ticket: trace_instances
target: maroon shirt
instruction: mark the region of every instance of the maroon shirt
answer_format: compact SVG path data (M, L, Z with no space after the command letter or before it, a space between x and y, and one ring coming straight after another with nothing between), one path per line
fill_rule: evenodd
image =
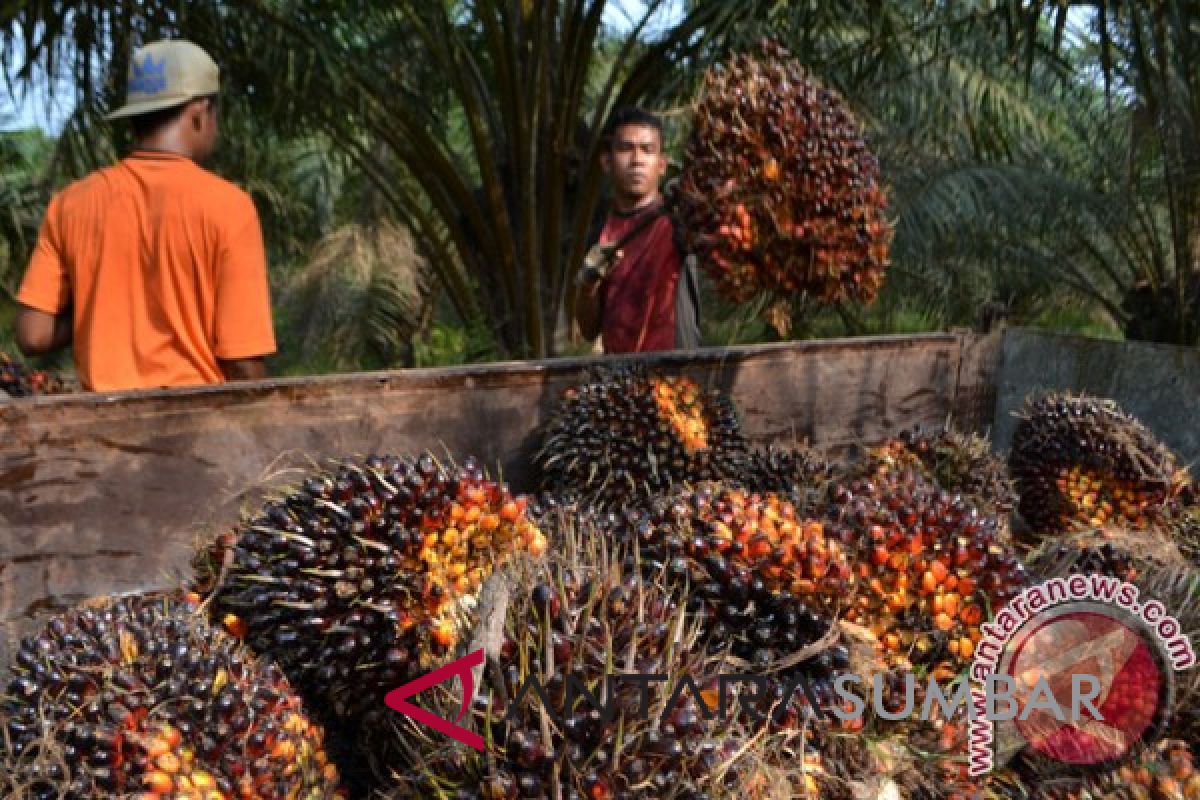
M665 215L645 227L621 247L622 255L614 264L605 282L602 328L604 350L608 353L625 353L669 350L675 348L675 293L680 274L681 259L675 245L672 221ZM640 221L644 214L657 212L658 204L628 214L610 213L600 234L599 243L604 244L617 242Z

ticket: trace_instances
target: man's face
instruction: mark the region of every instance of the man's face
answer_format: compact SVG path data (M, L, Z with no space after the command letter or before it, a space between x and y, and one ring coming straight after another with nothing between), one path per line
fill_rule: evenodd
M620 127L614 132L611 147L602 159L603 167L612 180L615 192L627 200L634 200L648 197L656 193L666 170L667 162L662 150L661 135L654 127L637 124L628 124Z

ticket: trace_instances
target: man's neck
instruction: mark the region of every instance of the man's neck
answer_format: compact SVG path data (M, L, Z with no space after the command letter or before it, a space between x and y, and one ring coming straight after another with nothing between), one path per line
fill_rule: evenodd
M620 214L627 215L644 209L654 205L661 200L660 192L656 191L651 194L635 198L625 197L614 195L612 205L614 211Z
M135 142L134 149L151 152L177 155L193 160L193 154L191 148L181 141L179 137L167 133L156 136L150 136Z

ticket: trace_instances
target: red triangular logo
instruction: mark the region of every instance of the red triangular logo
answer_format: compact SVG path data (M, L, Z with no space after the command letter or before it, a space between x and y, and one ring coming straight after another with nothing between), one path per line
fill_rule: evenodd
M385 704L390 708L440 732L481 752L485 749L483 737L456 725L466 713L474 694L473 676L471 670L484 662L485 650L479 649L424 676L391 691L385 696ZM410 703L406 699L457 675L462 680L464 691L460 713L452 723Z

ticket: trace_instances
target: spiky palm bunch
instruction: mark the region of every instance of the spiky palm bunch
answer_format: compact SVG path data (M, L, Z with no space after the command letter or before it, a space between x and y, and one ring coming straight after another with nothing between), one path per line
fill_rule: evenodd
M989 610L998 608L1027 584L1027 575L1015 552L1000 539L1000 520L942 489L912 470L901 470L865 479L854 478L831 487L828 504L824 511L830 536L845 543L854 561L859 589L846 615L849 620L874 630L894 664L947 665L953 673L970 661Z
M62 380L56 374L43 370L32 370L22 362L0 351L0 391L12 397L25 397L37 395L60 394L68 390Z
M1189 481L1186 470L1180 468L1175 456L1147 427L1111 400L1068 395L1050 395L1027 402L1014 435L1009 467L1020 494L1019 513L1036 533L1054 535L1075 526L1102 525L1108 523L1143 529L1176 513L1177 498Z
M200 587L213 595L213 613L257 651L274 657L300 690L339 716L351 717L380 704L383 695L413 671L450 652L458 638L457 616L488 575L516 551L542 553L547 541L527 517L524 499L512 496L506 486L490 480L472 458L458 466L444 465L428 453L415 458L384 456L344 462L308 477L301 486L272 501L200 553Z
M932 435L918 427L904 430L880 445L870 449L856 471L864 475L895 470L914 469L946 491L960 495L982 510L1003 515L1015 509L1018 500L1015 488L1004 461L992 452L990 443L985 437L948 428Z
M0 701L0 789L6 797L81 799L99 797L192 797L320 800L337 796L338 773L325 756L323 730L315 725L277 667L257 659L234 639L211 626L194 602L170 596L142 596L97 602L54 616L41 632L22 641L13 669L15 675Z
M879 165L863 138L862 128L842 98L817 80L782 48L767 44L763 57L739 54L727 64L708 70L675 198L691 244L722 294L740 304L761 293L786 298L804 296L826 303L873 300L883 281L893 230L885 215L887 201L879 176Z
M633 554L587 527L567 532L550 560L511 571L511 599L502 611L504 632L467 718L461 723L484 735L487 750L481 756L427 737L403 720L396 722L393 785L386 798L479 798L490 800L561 797L582 800L673 798L767 798L782 785L788 797L806 797L806 785L816 792L820 758L800 740L791 740L784 756L808 757L783 769L765 741L755 742L731 714L711 720L699 707L717 708L717 688L705 680L720 673L722 658L701 647L701 630L671 590L640 575ZM643 687L632 681L607 682L607 676L624 673L668 676ZM448 693L431 701L448 719L456 716L460 699ZM698 684L671 696L685 676Z
M596 371L587 381L566 390L540 432L541 444L534 458L546 490L576 494L584 501L602 508L616 508L627 503L645 502L656 495L688 482L717 479L740 472L748 450L732 401L718 392L703 389L691 378L659 375L638 366Z

